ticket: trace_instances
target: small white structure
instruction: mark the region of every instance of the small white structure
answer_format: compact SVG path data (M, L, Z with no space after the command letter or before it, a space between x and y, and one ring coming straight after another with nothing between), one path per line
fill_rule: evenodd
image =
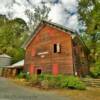
M24 60L22 60L18 62L11 65L7 66L4 68L3 69L2 76L7 77L14 77L19 74L19 73L23 71L24 64Z
M24 60L22 60L20 61L8 66L5 67L7 68L20 68L24 66Z
M24 65L24 60L22 60L18 62L12 65L11 64L11 68L18 67L23 67Z
M10 65L11 63L12 58L6 54L2 54L1 56L0 54L0 67L5 67Z

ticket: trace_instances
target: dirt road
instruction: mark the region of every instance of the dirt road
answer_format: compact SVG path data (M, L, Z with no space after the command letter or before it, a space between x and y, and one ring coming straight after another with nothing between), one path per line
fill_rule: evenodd
M13 83L7 79L5 78L1 78L0 76L0 100L72 100L68 97L66 97L58 95L54 92L46 91L40 91L35 89L31 89L17 85Z

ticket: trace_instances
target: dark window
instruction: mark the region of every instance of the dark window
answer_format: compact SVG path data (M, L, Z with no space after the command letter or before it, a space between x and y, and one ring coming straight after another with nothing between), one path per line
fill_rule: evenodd
M60 53L61 52L61 48L59 43L55 44L54 45L54 53Z
M57 51L57 44L54 44L54 53L58 52Z
M40 75L42 71L40 70L42 69L37 69L37 75Z

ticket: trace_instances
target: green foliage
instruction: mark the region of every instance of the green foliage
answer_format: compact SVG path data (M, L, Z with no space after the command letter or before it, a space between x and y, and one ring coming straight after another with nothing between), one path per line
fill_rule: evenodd
M31 75L30 78L29 82L30 81L32 86L37 85L39 82L39 78L38 80L37 75Z
M18 78L20 79L25 78L25 73L21 72L17 75L17 79Z
M100 62L99 61L97 62L96 63L95 65L97 66L91 68L91 76L95 78L100 78Z
M66 88L77 89L84 90L86 88L84 83L82 82L81 81L78 77L72 76L68 76L60 75L56 76L48 74L42 74L38 76L35 76L33 75L34 78L30 80L34 80L32 81L34 85L34 82L36 84L37 83L41 84L41 87L46 88L44 89L51 88Z
M6 21L8 20L6 16L4 15L0 15L0 27L5 24Z
M38 76L38 77L40 81L43 80L51 80L55 77L53 75L47 74L42 74Z
M31 77L29 73L25 73L25 78L28 82L31 78Z
M24 49L20 48L12 48L8 47L8 49L6 53L12 57L13 59L12 58L12 63L14 63L23 59L25 54L25 53Z
M29 74L24 72L20 72L17 77L20 79L24 78L24 80L25 78L28 82L31 78Z
M31 81L33 82L37 80L37 76L35 75L31 75Z
M28 36L26 32L27 32L28 28L27 25L24 20L23 20L19 18L18 18L11 20L7 19L6 16L2 15L0 17L0 54L5 53L11 56L12 56L13 60L12 64L13 63L23 59L24 57L24 51L21 47L21 46L27 37Z
M80 89L81 90L85 89L85 84L81 81L80 81L78 77L71 76L69 77L68 78L68 88L76 89Z
M46 89L51 88L66 88L77 89L82 90L86 89L86 87L84 83L77 77L73 76L68 76L60 75L56 76L48 74L35 75L31 75L31 76L27 73L23 73L21 72L18 76L18 78L24 78L29 81L30 81L31 85L33 86L40 85L41 87Z
M93 59L92 64L94 63L93 67L94 66L96 66L96 64L98 57L96 56L99 56L100 58L100 4L99 0L78 0L78 4L79 6L78 5L79 20L83 27L84 26L87 28L84 30L87 35L88 33L88 37L87 37L83 40L86 41L88 48L89 46L90 51L90 55L94 60Z
M100 10L99 12L100 8L100 4L99 0L78 0L79 7L78 5L79 20L82 22L82 25L86 24L84 25L88 28L86 28L86 32L89 34L94 34L98 32L100 32Z
M87 28L84 30L86 34L86 36L84 40L85 41L87 45L90 50L90 56L94 59L92 63L92 64L94 63L93 67L94 66L96 66L96 64L98 57L96 56L100 56L100 4L99 0L78 0L78 4L79 4L78 8L79 18L80 23L81 21L82 26L84 26ZM84 39L84 36L83 37Z
M90 49L90 53L89 57L90 59L89 58L90 64L91 69L90 67L91 70L90 71L90 75L93 77L95 77L95 78L100 76L99 72L100 74L100 34L98 33L93 36L92 34L92 36L88 34L84 34L82 37L85 42L85 45L86 43L89 49Z

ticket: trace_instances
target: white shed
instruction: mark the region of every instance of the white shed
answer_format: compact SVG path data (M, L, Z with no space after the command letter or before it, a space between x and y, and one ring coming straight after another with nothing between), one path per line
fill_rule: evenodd
M23 71L24 64L24 60L22 60L20 61L15 63L11 65L7 66L4 68L3 67L2 76L7 77L14 77L19 74L19 73Z
M22 60L18 62L13 64L12 66L11 64L11 68L18 67L23 67L24 65L24 60Z

